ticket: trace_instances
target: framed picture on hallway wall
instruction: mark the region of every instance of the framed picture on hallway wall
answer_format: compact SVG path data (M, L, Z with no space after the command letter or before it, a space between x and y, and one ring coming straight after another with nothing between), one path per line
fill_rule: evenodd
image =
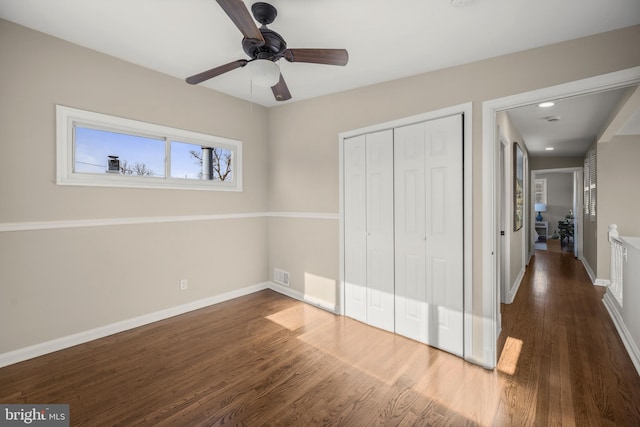
M523 152L516 141L514 144L514 177L513 175L514 189L513 193L514 201L514 231L518 231L523 226L524 210L524 203L523 160Z

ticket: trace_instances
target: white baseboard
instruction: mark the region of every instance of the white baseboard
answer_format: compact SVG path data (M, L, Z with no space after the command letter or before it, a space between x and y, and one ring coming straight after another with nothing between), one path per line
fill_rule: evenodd
M610 280L604 279L598 279L588 263L584 258L579 258L582 263L593 285L598 286L608 287L610 284Z
M595 284L596 280L596 278L595 274L589 264L586 260L587 259L582 258L581 261L591 281L591 282Z
M0 354L0 368L6 366L50 353L111 335L182 314L263 290L271 287L266 283L262 283L211 297L147 314L141 316L70 335L5 353Z
M524 267L519 273L517 277L512 285L510 290L507 296L507 300L506 302L507 304L511 304L514 300L517 293L524 277L526 270Z
M334 314L341 314L336 311L336 305L320 299L307 295L295 290L285 286L283 286L274 282L268 282L268 288L282 294L287 296L304 302L330 312Z
M638 348L625 324L623 319L617 307L618 307L614 297L612 296L610 292L606 292L602 301L610 315L610 316L623 343L632 361L632 362L638 373L640 376L640 351Z

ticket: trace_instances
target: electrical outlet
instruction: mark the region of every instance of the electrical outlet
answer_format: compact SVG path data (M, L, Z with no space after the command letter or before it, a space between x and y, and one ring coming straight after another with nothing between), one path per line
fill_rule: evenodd
M179 285L181 291L189 289L188 288L188 284L187 279L181 279Z

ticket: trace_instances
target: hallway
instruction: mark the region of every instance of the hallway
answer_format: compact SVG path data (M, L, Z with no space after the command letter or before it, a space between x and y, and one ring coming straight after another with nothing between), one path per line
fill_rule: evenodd
M605 288L593 286L580 262L570 253L559 250L535 251L514 303L503 307L503 327L499 343L505 347L497 369L504 371L511 369L517 356L517 367L512 377L507 377L502 402L518 402L519 410L511 413L507 425L612 425L623 426L640 425L640 379L601 301Z

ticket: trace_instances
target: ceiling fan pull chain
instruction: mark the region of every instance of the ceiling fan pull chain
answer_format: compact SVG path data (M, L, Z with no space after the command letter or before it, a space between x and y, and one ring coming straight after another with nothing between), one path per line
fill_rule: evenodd
M253 79L249 79L250 91L250 113L253 113Z

